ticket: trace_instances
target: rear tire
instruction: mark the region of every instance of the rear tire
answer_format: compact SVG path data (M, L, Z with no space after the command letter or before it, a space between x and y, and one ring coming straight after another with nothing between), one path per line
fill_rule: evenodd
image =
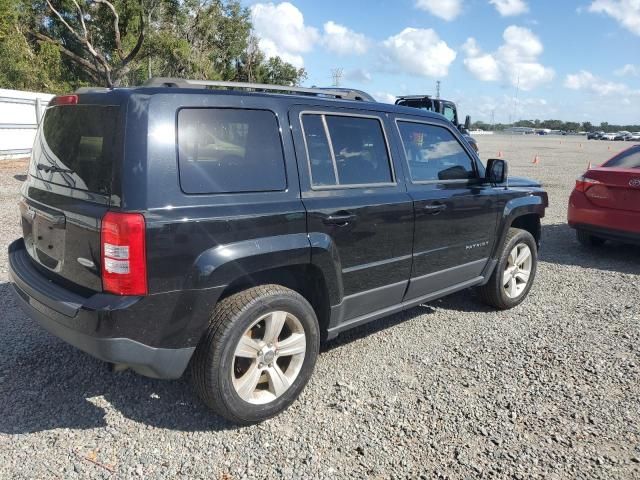
M306 385L312 374L319 351L320 337L318 323L314 310L304 297L289 289L278 285L262 285L234 294L219 302L212 313L208 328L197 346L191 365L192 380L197 393L207 406L233 423L245 425L260 422L281 412L294 402Z
M583 246L588 248L601 247L605 242L605 240L599 237L590 234L584 231L580 230L576 230L576 237L579 243Z
M537 247L534 237L527 231L510 227L508 232L497 264L488 282L477 289L482 302L501 310L510 309L522 303L527 296L533 284L537 269Z

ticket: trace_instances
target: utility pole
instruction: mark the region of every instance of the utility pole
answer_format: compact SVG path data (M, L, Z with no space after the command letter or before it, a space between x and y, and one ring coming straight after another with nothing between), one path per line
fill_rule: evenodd
M440 97L440 93L441 81L439 80L437 81L436 82L436 98L439 99Z
M340 87L341 81L341 79L343 75L343 69L341 68L335 68L331 70L332 80L332 86L335 87Z

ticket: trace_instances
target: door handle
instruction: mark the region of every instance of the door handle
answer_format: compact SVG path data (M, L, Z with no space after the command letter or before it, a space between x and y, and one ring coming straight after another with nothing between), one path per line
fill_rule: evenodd
M435 203L427 204L424 208L424 210L429 214L435 215L440 213L445 210L447 208L446 204L438 202L433 202Z
M323 219L323 223L328 225L345 226L355 221L357 216L348 212L337 212L328 216Z

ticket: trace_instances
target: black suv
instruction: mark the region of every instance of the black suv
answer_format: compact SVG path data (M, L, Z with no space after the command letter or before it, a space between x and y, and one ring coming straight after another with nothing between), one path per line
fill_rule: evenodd
M491 159L486 168L455 127L440 115L412 108L375 103L359 92L160 79L138 88L82 91L53 99L38 132L20 204L23 236L9 246L10 274L20 305L52 334L100 359L151 377L177 379L189 367L198 394L217 412L237 423L258 422L283 410L298 396L313 372L321 341L364 323L470 287L478 287L482 299L500 309L514 307L526 297L535 277L538 243L548 195L534 182L507 176L505 161Z

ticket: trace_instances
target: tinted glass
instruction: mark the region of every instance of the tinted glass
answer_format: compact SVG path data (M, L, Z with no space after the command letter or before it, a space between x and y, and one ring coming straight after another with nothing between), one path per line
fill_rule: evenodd
M47 109L41 128L38 133L34 146L30 171L32 175L47 181L77 189L104 194L110 194L114 157L114 144L118 121L118 107L107 106L74 105L72 106L58 106Z
M335 175L331 152L321 116L319 115L303 115L303 121L304 133L308 154L312 180L312 185L319 186L333 185L337 184Z
M455 112L451 106L445 105L443 109L443 114L449 121L454 122L455 118Z
M274 112L257 110L213 109L182 109L178 116L178 134L180 181L182 189L187 193L221 193L275 191L286 189L286 178L283 153L278 124Z
M624 168L640 168L640 147L632 147L632 148L620 153L604 164L605 167Z
M369 118L327 115L326 118L337 167L339 184L344 185L390 183L393 179L385 140L380 120Z
M409 122L398 122L404 148L409 166L412 181L462 180L476 177L475 176L472 160L454 136L448 129L436 126Z

